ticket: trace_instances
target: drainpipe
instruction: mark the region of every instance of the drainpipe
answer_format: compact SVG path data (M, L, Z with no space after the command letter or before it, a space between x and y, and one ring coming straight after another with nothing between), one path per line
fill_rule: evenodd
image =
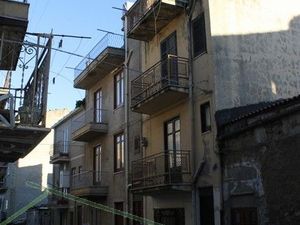
M130 186L128 182L129 182L129 174L130 168L129 161L130 163L129 156L130 156L129 151L129 109L130 111L129 104L129 91L128 93L129 85L129 81L128 60L128 56L127 27L127 17L125 14L124 19L124 41L125 47L124 45L125 53L124 71L125 75L124 77L125 81L125 86L124 90L125 94L125 135L126 150L125 159L125 189L126 187L125 196L125 211L129 212L130 204L129 197L130 195L129 190Z
M194 105L193 80L193 65L192 44L192 34L191 23L193 11L195 3L195 0L191 0L189 1L188 10L188 41L189 63L189 105L191 128L191 161L191 170L192 168L191 174L195 169L195 155L196 157L195 150L196 152L195 145L195 133L194 135L195 127ZM197 179L193 179L192 184L192 211L193 225L197 225L197 206L196 202L197 196L197 190L196 183Z

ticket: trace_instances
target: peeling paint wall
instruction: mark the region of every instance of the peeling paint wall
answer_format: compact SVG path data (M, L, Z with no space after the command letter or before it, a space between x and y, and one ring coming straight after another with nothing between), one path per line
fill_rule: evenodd
M257 207L258 221L258 225L276 225L289 224L293 225L300 224L300 196L299 198L300 182L299 164L300 158L300 113L298 109L297 113L287 115L282 118L271 121L242 133L226 140L222 142L222 152L224 152L223 163L223 185L224 217L225 225L231 225L231 209L236 208ZM269 114L285 113L284 108ZM266 114L258 115L256 119L261 119L266 118ZM232 126L237 129L242 121L236 123Z

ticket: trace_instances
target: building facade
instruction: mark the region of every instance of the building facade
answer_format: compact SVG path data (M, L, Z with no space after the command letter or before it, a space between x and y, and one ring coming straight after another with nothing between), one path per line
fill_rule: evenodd
M214 117L215 113L223 109L230 108L299 95L299 48L296 43L298 32L293 32L299 28L298 13L294 5L300 6L298 2L290 1L291 5L281 8L279 2L271 5L266 1L210 1L206 0L184 1L152 1L138 0L125 14L128 60L127 76L130 88L129 101L131 110L142 115L141 123L141 157L130 159L131 187L131 194L143 197L143 217L167 224L221 224L224 207L222 197L222 177L221 156L216 139L217 135L217 128Z
M297 19L299 2L291 0L287 7L281 8L279 0L272 4L265 0L244 2L244 1L199 0L181 1L163 0L153 1L139 0L132 4L125 3L124 25L125 39L121 44L115 38L120 36L109 33L105 38L109 39L104 46L100 42L75 69L74 87L86 90L86 101L81 116L71 122L71 132L70 141L84 142L84 150L82 156L70 161L69 168L71 178L70 194L87 199L158 222L168 225L188 225L193 224L220 225L224 221L229 221L227 204L224 200L224 181L222 153L217 141L217 127L214 115L221 110L285 98L299 94L299 61L300 49L296 42L299 35L297 31L300 23ZM74 204L71 208L73 224L112 224L119 225L140 223L108 213L94 210L89 207Z

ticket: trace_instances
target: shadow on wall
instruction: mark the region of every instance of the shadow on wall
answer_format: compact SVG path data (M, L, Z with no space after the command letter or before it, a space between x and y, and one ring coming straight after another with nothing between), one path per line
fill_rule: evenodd
M42 185L42 164L40 164L33 166L29 166L20 168L16 168L14 176L14 183L13 185L15 190L14 192L15 194L10 198L9 202L13 202L14 203L9 205L13 205L13 207L9 209L9 211L10 215L21 209L21 208L25 206L29 203L35 198L41 194L41 190L34 189L26 185L26 181L31 181L36 183ZM16 220L25 218L26 214L23 214L17 219ZM45 200L40 203L47 203L47 199L45 199Z
M282 98L286 98L298 95L300 92L300 46L299 42L300 38L300 15L289 22L289 29L284 31L265 33L259 33L240 35L217 36L213 37L213 50L215 53L214 60L216 67L215 73L216 79L216 102L218 110L222 109L235 107L259 102L276 100Z

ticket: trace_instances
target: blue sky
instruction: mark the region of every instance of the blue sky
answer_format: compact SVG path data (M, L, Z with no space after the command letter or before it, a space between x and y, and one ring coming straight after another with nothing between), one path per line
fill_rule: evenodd
M36 32L49 33L53 28L53 33L60 34L64 34L93 37L89 40L83 39L63 38L63 45L62 50L76 53L82 55L86 55L93 47L106 33L97 31L97 28L111 31L117 33L121 33L122 23L121 19L122 11L111 8L114 7L122 8L123 0L89 0L85 1L73 0L29 0L30 6L28 32ZM53 50L52 55L51 70L49 84L48 109L65 108L73 109L75 105L75 101L84 98L84 92L73 88L74 71L64 67L75 67L81 60L81 58L58 52ZM19 84L20 78L20 71L16 71L13 75L14 80L13 84ZM53 47L58 49L58 44L61 39L59 36L53 39ZM32 37L28 36L25 38L29 41L33 41ZM52 84L52 79L55 75L55 84Z

